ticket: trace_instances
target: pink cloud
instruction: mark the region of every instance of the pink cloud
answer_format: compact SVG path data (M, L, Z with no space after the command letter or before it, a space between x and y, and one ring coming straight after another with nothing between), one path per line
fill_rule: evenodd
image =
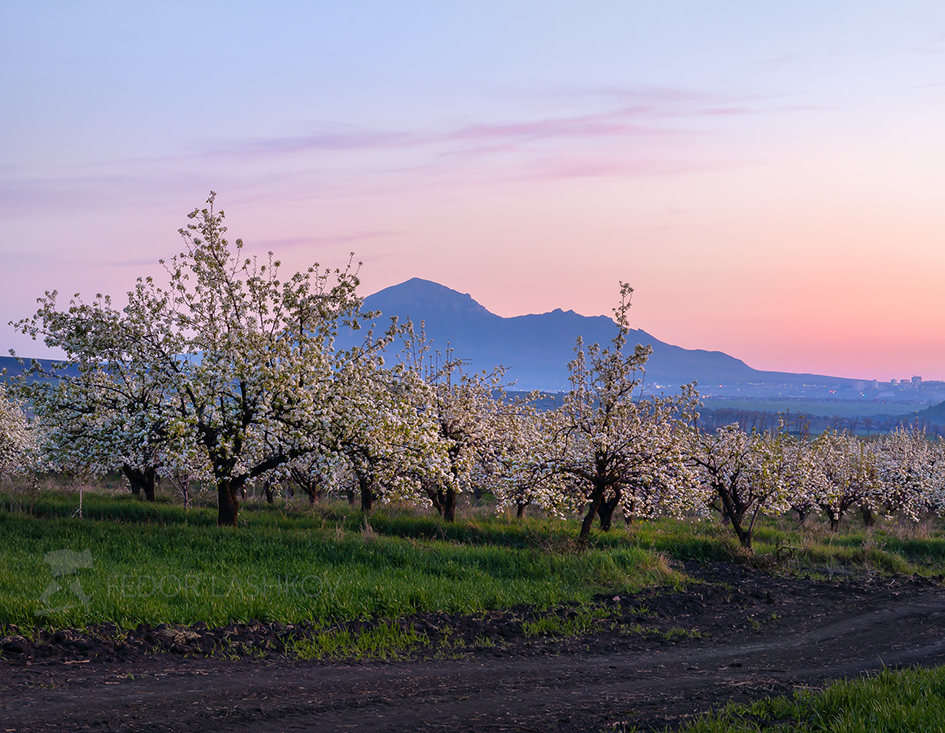
M513 151L523 142L612 138L630 138L679 135L679 130L665 126L665 119L726 115L749 115L757 112L749 106L738 106L720 95L702 94L670 89L648 89L644 90L588 90L583 96L590 99L618 100L625 103L604 111L574 115L550 115L517 121L476 123L445 130L430 129L410 131L347 127L339 130L326 130L310 134L241 141L205 149L203 155L210 157L231 157L242 159L303 154L307 152L354 152L447 146L446 154L466 152L468 143L491 143L474 149L476 153Z

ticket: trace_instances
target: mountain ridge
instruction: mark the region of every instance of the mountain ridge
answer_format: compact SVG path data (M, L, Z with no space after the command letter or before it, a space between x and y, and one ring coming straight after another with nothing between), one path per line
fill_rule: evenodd
M434 347L442 351L448 343L457 358L469 359L469 368L477 372L503 365L509 368L508 376L522 389L563 390L568 388L567 363L571 360L577 336L581 335L586 343L609 344L616 334L617 324L608 316L586 316L559 308L546 313L504 317L490 312L470 296L434 282L416 277L365 297L365 307L402 320L410 319L417 328L423 322L426 336L432 339ZM761 382L781 384L838 385L852 384L853 380L822 375L769 372L753 369L741 360L717 350L687 349L669 344L640 329L630 329L627 342L652 345L653 353L647 366L646 380L650 384L675 391L680 385L695 381L701 384L751 384Z
M608 316L586 316L561 308L545 313L503 317L491 312L468 295L429 280L413 278L402 283L383 289L363 299L365 310L381 312L375 323L381 325L390 316L411 320L417 329L423 323L426 336L441 353L451 348L455 357L465 360L470 371L489 371L500 365L507 367L506 377L520 390L565 391L570 387L567 366L573 357L577 336L582 336L585 344L598 343L607 346L617 333L617 324ZM826 397L834 390L851 390L856 380L820 375L755 370L741 360L717 350L687 349L666 343L639 329L630 329L628 343L651 345L654 351L646 367L645 384L653 391L676 392L681 385L696 382L702 396L797 396L803 393L809 396ZM0 357L0 369L7 368L9 377L24 369L14 357ZM342 333L337 340L340 348L354 345L356 336ZM41 359L47 369L53 360Z

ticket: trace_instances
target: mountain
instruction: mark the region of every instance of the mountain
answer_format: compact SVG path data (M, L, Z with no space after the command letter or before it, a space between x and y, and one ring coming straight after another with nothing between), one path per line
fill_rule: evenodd
M454 357L468 360L468 371L489 371L499 364L507 367L506 379L515 381L515 388L521 390L563 391L569 388L567 365L574 355L575 341L580 334L586 344L597 343L608 346L617 332L616 322L605 316L590 317L559 309L546 313L504 318L490 312L470 296L430 281L416 278L367 296L364 308L382 312L376 322L380 328L390 316L411 320L418 330L422 321L426 335L441 353L451 346ZM836 398L841 393L853 393L853 380L816 375L758 371L724 352L686 349L663 342L642 330L631 330L628 339L630 346L638 343L652 346L653 352L646 369L645 382L650 392L676 392L681 384L697 381L701 396ZM0 357L0 370L7 367L9 375L19 374L23 367L13 357ZM339 347L355 344L355 338L339 333ZM51 360L39 360L48 368Z
M2 381L7 377L18 375L30 367L32 360L24 357L22 365L19 358L10 356L0 356L0 381ZM47 371L51 369L52 365L58 363L54 360L46 359L36 359L42 366ZM74 366L70 366L62 370L62 372L73 376L78 375L78 369Z
M509 367L507 378L515 380L517 389L564 390L568 388L567 364L573 357L576 338L581 335L586 343L610 344L618 328L613 320L604 316L589 317L558 309L548 313L504 318L490 312L471 297L430 281L414 278L366 297L366 309L381 311L384 317L397 315L401 320L410 319L416 327L423 321L426 335L442 353L449 344L457 358L468 359L470 371L488 370L499 364ZM630 330L629 344L650 344L654 351L647 366L646 381L651 387L675 391L680 385L696 380L700 386L730 386L734 393L758 384L834 388L853 381L837 378L754 370L741 360L718 351L690 350L665 343L642 330Z

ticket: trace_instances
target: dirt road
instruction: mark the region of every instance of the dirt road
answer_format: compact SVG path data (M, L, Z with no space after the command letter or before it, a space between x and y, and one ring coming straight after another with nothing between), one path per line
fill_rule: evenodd
M611 629L579 637L538 639L515 633L515 615L460 619L456 625L468 643L449 652L456 658L419 658L396 662L338 663L289 661L274 653L263 659L183 656L173 653L96 654L94 647L45 659L39 653L7 654L0 664L0 731L75 730L114 731L504 731L599 731L627 725L659 729L731 700L746 701L894 666L945 664L945 587L925 580L859 577L830 582L777 577L725 563L706 567L691 565L686 570L704 580L683 593L653 591L607 601L613 610ZM485 630L499 627L501 643L483 645Z

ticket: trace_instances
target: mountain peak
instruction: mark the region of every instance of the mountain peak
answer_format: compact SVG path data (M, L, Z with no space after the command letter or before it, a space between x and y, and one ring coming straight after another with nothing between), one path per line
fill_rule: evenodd
M476 317L499 318L473 299L470 294L464 294L435 282L416 277L401 283L384 289L366 298L367 307L381 311L386 315L398 315L418 322L422 319L445 317L450 318Z
M413 278L367 297L364 304L368 309L380 311L385 317L396 315L402 320L410 320L417 326L423 321L426 336L433 339L434 348L443 349L449 344L457 357L469 360L472 371L488 370L500 364L510 368L508 376L518 381L519 388L566 389L568 385L567 363L572 359L576 338L581 335L586 343L610 344L618 326L607 316L585 317L573 311L558 308L549 313L504 318L490 312L469 295L421 278ZM651 374L660 376L662 382L683 383L708 372L714 375L751 372L744 364L723 355L701 357L698 367L687 352L654 339L638 330L633 336L653 345L655 350Z
M434 348L442 350L449 344L458 358L468 359L470 371L490 370L499 364L509 368L508 376L522 389L561 390L569 387L567 364L572 358L576 338L581 335L585 344L609 345L618 331L616 323L607 316L583 316L571 310L556 309L552 312L504 318L490 312L470 296L428 280L413 278L367 297L364 302L367 309L381 311L385 317L397 315L401 320L410 319L417 327L423 320L427 337L433 340ZM755 371L741 361L721 352L685 349L665 343L641 330L631 330L627 344L642 343L652 345L653 353L647 364L647 384L678 386L695 380L707 384L759 383L773 380L781 384L801 384L839 382L836 378Z

